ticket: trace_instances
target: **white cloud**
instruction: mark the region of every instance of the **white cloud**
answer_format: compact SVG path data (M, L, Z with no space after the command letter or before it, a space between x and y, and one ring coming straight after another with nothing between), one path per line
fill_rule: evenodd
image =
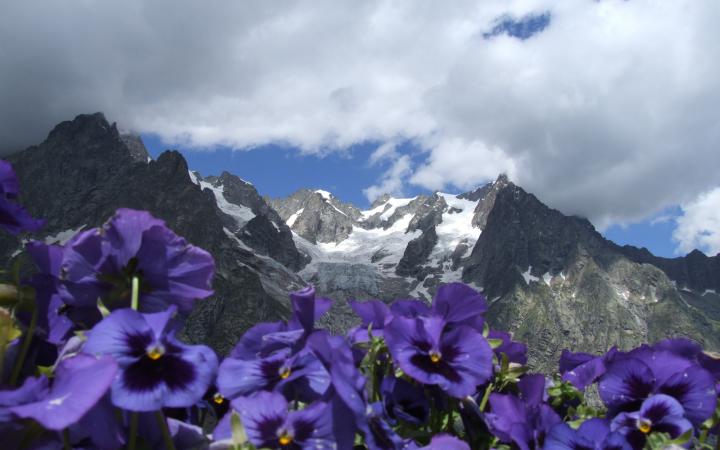
M506 173L513 181L516 177L516 161L508 157L500 147L490 148L485 143L478 141L468 142L462 139L441 139L431 147L432 149L426 163L415 172L410 180L412 183L436 190L440 190L449 184L461 189L471 189L481 182L496 178L501 173Z
M560 2L551 0L423 1L413 2L320 0L316 2L195 2L174 0L66 3L28 0L5 4L0 20L0 144L6 149L37 142L52 125L77 113L101 110L127 128L160 134L169 143L184 146L226 145L245 149L273 142L288 143L308 153L327 153L361 142L414 142L426 151L427 161L416 166L397 161L398 170L407 164L399 181L382 178L377 184L399 192L407 182L430 188L471 187L507 171L516 182L563 212L588 216L597 226L634 221L655 214L669 205L687 202L718 183L720 74L720 3L715 0ZM487 41L482 37L502 15L516 17L550 11L550 27L525 42L503 35Z
M395 159L388 170L382 176L378 183L363 190L364 195L371 203L377 198L386 193L396 197L403 197L403 180L408 177L412 170L412 163L411 158L407 155L403 155Z
M720 187L702 194L696 199L682 206L683 214L677 218L677 227L673 233L673 239L678 242L677 253L684 254L696 249L703 251L707 254L714 255L720 252Z
M369 161L370 166L377 164L381 161L386 160L390 158L397 157L396 144L391 141L381 144L370 156Z

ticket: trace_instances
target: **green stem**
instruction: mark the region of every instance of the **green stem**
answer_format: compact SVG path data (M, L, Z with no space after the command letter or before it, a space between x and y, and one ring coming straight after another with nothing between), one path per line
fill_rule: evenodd
M32 340L36 326L38 313L37 314L37 309L33 303L33 310L30 324L26 332L19 355L12 372L10 380L10 385L15 386L18 380Z
M175 450L175 448L167 423L166 419L162 410L156 411L156 418L159 425L161 429L166 450Z
M137 276L133 276L132 281L132 287L131 308L134 310L138 310L139 304L139 279Z
M138 412L132 412L130 416L130 427L128 443L128 450L135 450L136 446L138 426Z
M448 420L446 426L446 430L444 430L452 435L454 430L453 425L454 425L453 418L453 413L457 406L457 404L454 400L450 400L449 407L448 416Z
M68 428L64 429L62 433L63 445L64 450L72 450L72 446L70 440L70 436Z
M486 389L482 399L479 405L479 410L484 413L484 410L487 404L490 394L491 393L494 386L491 382Z

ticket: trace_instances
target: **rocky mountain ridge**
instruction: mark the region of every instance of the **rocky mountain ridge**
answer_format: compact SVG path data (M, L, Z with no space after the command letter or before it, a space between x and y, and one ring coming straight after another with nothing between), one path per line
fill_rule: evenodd
M209 343L223 353L252 322L281 318L287 314L287 291L314 282L320 294L337 300L324 325L337 330L347 329L356 320L347 308L346 299L417 297L429 300L440 282L463 281L483 291L490 301L490 325L513 331L530 345L531 363L545 371L564 347L597 352L615 344L627 347L673 335L696 337L709 348L720 349L720 300L715 293L720 285L720 256L710 257L694 252L684 258L668 259L655 257L647 251L619 246L603 238L588 221L552 210L503 175L493 182L458 196L441 192L409 198L380 197L366 211L344 202L327 191L303 189L284 199L264 199L250 183L230 173L204 177L190 171L179 152L165 152L152 162L139 139L120 133L99 114L81 116L57 126L43 143L11 156L23 188L23 201L35 216L49 219L42 238L61 240L80 228L100 225L119 206L148 209L191 242L209 250L217 259L216 296L199 304L185 331L187 339ZM17 241L0 240L0 249L7 257L17 250Z

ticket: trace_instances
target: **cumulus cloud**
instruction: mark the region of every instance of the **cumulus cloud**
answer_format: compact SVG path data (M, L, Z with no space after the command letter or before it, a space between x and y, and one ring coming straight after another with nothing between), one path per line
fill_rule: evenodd
M713 255L720 253L720 187L702 194L696 199L682 206L682 215L677 218L677 227L673 233L673 239L678 242L677 253L684 254L695 249L701 250L708 254Z
M565 2L546 0L503 0L444 2L337 1L297 2L284 1L198 2L172 0L74 3L28 0L4 5L0 25L0 144L6 152L39 141L53 124L82 112L101 110L125 127L158 134L169 143L195 147L222 145L248 149L275 141L311 154L342 150L358 142L413 142L424 151L425 161L415 166L401 155L366 196L376 195L380 188L401 192L406 182L433 189L472 187L503 172L555 208L589 217L597 226L635 221L660 211L668 205L686 203L720 183L719 164L720 30L714 22L720 14L720 3L714 0ZM525 41L503 32L503 23L521 23L525 17L543 18L543 30L533 35L533 26L514 26Z
M377 184L364 188L363 192L367 199L372 202L377 198L386 193L397 197L403 196L403 191L404 185L403 180L407 178L412 172L412 161L409 155L400 155L391 164L388 170L384 172Z

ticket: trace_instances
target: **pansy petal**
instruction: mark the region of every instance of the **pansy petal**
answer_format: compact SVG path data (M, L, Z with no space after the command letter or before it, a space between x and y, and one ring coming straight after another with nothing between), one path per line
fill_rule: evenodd
M112 256L119 268L125 266L131 258L135 257L141 245L143 238L143 233L147 230L156 225L164 226L164 222L153 217L149 212L124 208L119 208L112 218L102 227L107 240L113 248Z
M563 374L570 370L571 370L580 365L598 357L597 355L589 354L590 353L577 352L577 353L569 351L568 349L564 349L561 354L559 361L559 370L561 374Z
M647 398L655 387L655 379L649 367L641 360L633 358L613 362L601 379L599 385L599 393L601 398L611 411L617 411L638 410L643 400Z
M546 396L545 387L545 377L541 374L532 374L524 377L519 381L518 386L524 401L529 405L539 405L544 401Z
M290 376L280 384L292 384L292 389L295 395L300 399L307 402L317 398L326 392L330 384L330 375L323 365L313 353L307 350L305 350L293 356L290 364L291 372Z
M35 402L46 396L49 391L49 380L44 376L38 377L28 377L18 389L6 389L0 390L0 423L9 422L12 415L8 409L10 407L23 404Z
M661 422L653 426L653 431L661 433L668 433L673 439L678 438L687 432L693 429L693 426L690 421L681 416L668 416Z
M172 418L168 418L167 421L169 431L176 449L182 450L185 449L202 449L207 447L208 441L201 428L195 425L189 424Z
M596 450L593 442L583 436L581 432L573 429L565 423L557 423L550 431L546 437L543 448L549 450Z
M19 204L9 200L4 197L0 197L0 226L10 233L16 235L24 231L36 232L44 226L45 221L40 219L35 219Z
M363 302L352 300L349 303L354 312L361 318L362 322L361 327L367 329L371 324L373 330L379 330L383 329L386 321L391 315L390 308L384 303L378 300L369 300Z
M444 318L447 323L458 323L475 317L483 314L487 309L487 305L484 297L476 291L465 284L457 282L444 284L439 287L433 301L432 308L433 313L439 315Z
M285 324L282 322L274 322L270 323L260 323L252 327L244 333L240 340L230 353L229 357L234 358L251 360L257 358L262 348L266 336L281 331L285 331Z
M644 401L639 412L641 417L648 419L653 423L661 422L666 416L683 416L684 412L683 408L677 400L669 396L662 394L656 394Z
M324 443L330 448L333 442L332 417L330 407L327 403L321 402L316 402L301 410L289 412L286 422L294 432L294 438L299 442L307 442L313 445Z
M527 345L525 344L513 341L510 333L495 330L491 330L488 334L488 339L498 339L502 340L502 344L494 349L495 354L498 355L505 354L507 357L509 362L526 365L527 361Z
M115 409L111 403L110 396L107 394L75 424L71 425L70 430L71 442L77 442L87 438L100 449L107 450L121 449L125 443L124 431L116 416Z
M154 333L143 317L141 313L130 309L121 309L113 312L94 327L88 334L88 338L83 351L92 354L107 354L113 356L122 367L135 362L140 355L144 354L146 346L153 342Z
M489 398L489 402L491 413L485 414L485 420L488 427L495 435L505 442L509 442L512 440L511 433L513 424L519 421L524 421L527 413L524 403L518 398L512 395L492 393Z
M168 325L177 312L177 308L175 305L171 305L162 311L153 313L147 313L143 314L144 319L151 329L156 338L158 338L169 331Z
M277 440L277 432L279 427L284 423L287 416L287 402L283 396L277 393L262 391L250 397L240 397L232 402L233 408L237 410L241 417L242 423L249 439L254 445L261 447L268 442Z
M211 348L201 345L186 345L174 341L175 346L182 349L177 358L186 364L170 366L167 372L173 371L172 376L166 377L164 381L169 386L169 392L163 403L162 407L190 407L199 401L215 379L218 367L217 355ZM190 368L192 368L192 375L190 375ZM182 370L177 369L182 366Z
M394 301L390 308L393 315L406 317L410 318L414 318L429 315L430 313L430 307L425 303L419 300L413 299L403 299Z
M220 364L217 382L218 390L225 397L231 399L242 396L248 396L258 391L273 389L280 380L279 370L289 357L289 352L281 352L262 359L244 360L233 358L227 358Z
M109 388L118 369L117 365L111 357L96 358L88 355L78 355L60 362L55 371L56 376L47 396L39 401L10 408L11 412L20 417L34 419L47 429L56 430L61 430L76 422L81 418L96 404Z
M440 434L433 437L430 442L429 445L421 448L418 450L470 450L469 446L466 442L462 441L456 437L445 434Z
M62 261L63 249L61 246L55 245L49 245L39 241L31 241L25 245L26 251L38 268L39 273L58 277Z
M678 372L658 388L659 393L666 394L674 398L682 405L685 415L693 424L698 425L711 416L715 410L717 402L717 393L715 387L715 382L711 374L704 369L693 365L685 370Z
M605 374L606 370L606 366L604 360L599 357L595 357L574 367L566 372L562 376L562 380L569 382L575 387L580 390L584 390L588 386L592 384Z
M586 437L591 441L597 444L602 443L605 438L607 437L610 432L610 424L607 419L597 418L593 418L584 421L577 430L581 435Z
M304 289L290 293L290 297L293 314L293 318L305 331L310 331L314 328L315 316L315 290L314 286L310 285L304 288Z
M449 383L445 389L447 393L458 398L462 398L473 393L478 385L485 383L492 376L493 367L492 363L493 351L486 339L474 329L468 326L460 326L443 335L441 347L443 358L447 358L449 365L460 374L461 381Z

